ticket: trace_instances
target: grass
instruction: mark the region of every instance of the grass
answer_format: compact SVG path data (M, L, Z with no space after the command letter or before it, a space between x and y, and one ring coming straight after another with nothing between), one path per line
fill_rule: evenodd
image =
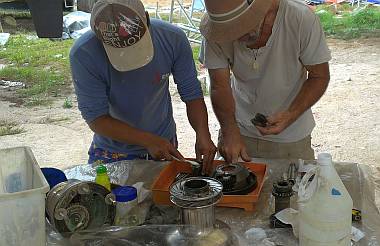
M10 9L0 9L0 18L4 17L5 16L11 16L17 19L28 18L28 19L32 18L32 16L29 10Z
M63 104L63 108L64 108L68 109L73 107L73 104L71 99L67 97L64 102Z
M62 122L70 120L70 117L60 117L56 118L46 117L39 121L40 124L50 124L55 123Z
M16 123L3 120L0 120L0 136L11 135L13 135L21 133L25 131L25 130Z
M380 26L380 7L375 7L367 6L356 9L353 9L347 4L341 6L340 14L335 14L333 10L323 5L318 7L316 13L319 17L323 27L326 35L337 38L347 39L358 38L365 35L372 33L372 36L379 36Z
M193 58L195 62L197 70L199 71L201 65L198 58L199 58L200 46L201 45L193 45L192 48Z
M18 95L24 102L25 106L49 105L54 97L65 95L66 92L71 92L71 74L68 56L69 51L75 40L53 41L46 39L41 39L35 38L35 32L16 31L16 34L12 34L8 42L4 47L0 47L0 56L2 63L7 63L6 67L0 70L0 79L25 82L26 87L17 91ZM380 8L376 7L363 7L359 9L354 9L348 4L340 4L337 15L331 6L323 5L318 6L316 12L320 19L327 36L346 39L355 38L371 33L374 35L380 35ZM0 10L0 19L6 16L13 16L17 20L31 17L29 11ZM199 45L193 45L193 56L198 72L201 65L198 60L199 50ZM72 101L67 97L63 105L64 108L72 108ZM186 22L183 15L180 18L177 14L173 20ZM168 20L168 14L160 15L164 19ZM21 30L23 28L16 27Z
M5 16L11 16L17 19L25 19L23 18L31 19L32 17L31 12L27 9L19 9L8 8L4 9L0 9L0 18L1 18ZM63 11L63 16L71 12L69 11Z
M13 81L20 81L26 83L26 88L18 91L20 97L25 100L26 105L30 106L43 105L47 104L50 96L59 94L59 91L66 89L71 83L71 76L68 55L74 40L52 41L48 39L40 39L30 38L31 34L17 34L11 36L4 49L0 49L0 57L8 62L8 66L0 70L0 78Z

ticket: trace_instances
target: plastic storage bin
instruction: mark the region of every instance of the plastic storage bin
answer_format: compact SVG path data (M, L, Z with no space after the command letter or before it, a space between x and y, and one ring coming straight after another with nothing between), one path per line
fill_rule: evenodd
M39 246L46 245L45 230L45 196L49 189L49 186L38 165L30 148L26 147L19 147L15 148L0 149L0 183L3 187L0 190L0 245L15 246Z

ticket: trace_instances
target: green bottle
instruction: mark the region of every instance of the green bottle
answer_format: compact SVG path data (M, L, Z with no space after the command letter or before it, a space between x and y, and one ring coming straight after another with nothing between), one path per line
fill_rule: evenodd
M105 166L101 165L100 165L96 168L96 172L97 174L95 179L95 183L96 183L103 186L110 191L111 191L110 179L107 173L107 168Z

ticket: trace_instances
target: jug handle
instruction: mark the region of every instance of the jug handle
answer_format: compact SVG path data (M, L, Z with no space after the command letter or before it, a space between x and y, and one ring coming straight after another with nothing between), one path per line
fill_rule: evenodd
M300 182L298 193L298 201L301 202L306 201L310 199L314 193L318 185L318 183L317 183L314 185L315 182L317 182L317 178L316 177L319 171L319 167L317 166L310 170L305 174ZM310 178L314 175L315 175L313 179L309 184L309 182Z

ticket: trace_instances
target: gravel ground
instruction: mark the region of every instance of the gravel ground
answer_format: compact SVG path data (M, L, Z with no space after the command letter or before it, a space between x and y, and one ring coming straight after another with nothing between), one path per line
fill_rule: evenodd
M324 151L332 153L334 159L338 161L356 162L380 167L380 117L379 113L380 97L380 38L371 38L346 41L329 39L328 43L332 51L333 58L330 64L331 68L331 82L325 95L313 108L317 125L312 135L312 144L317 153ZM26 108L13 103L14 95L10 92L0 89L0 119L18 122L26 131L20 134L0 137L0 148L24 145L31 146L40 165L45 166L67 167L76 164L85 163L87 159L87 150L92 138L92 133L83 120L77 108L74 95L69 96L74 100L74 107L66 110L62 107L64 99L60 99L48 107ZM174 88L172 94L175 118L177 123L179 143L179 149L186 157L194 157L194 146L195 135L187 120L185 106L180 100ZM218 129L218 123L212 110L209 98L207 95L205 99L209 113L209 124L212 136L215 141Z

